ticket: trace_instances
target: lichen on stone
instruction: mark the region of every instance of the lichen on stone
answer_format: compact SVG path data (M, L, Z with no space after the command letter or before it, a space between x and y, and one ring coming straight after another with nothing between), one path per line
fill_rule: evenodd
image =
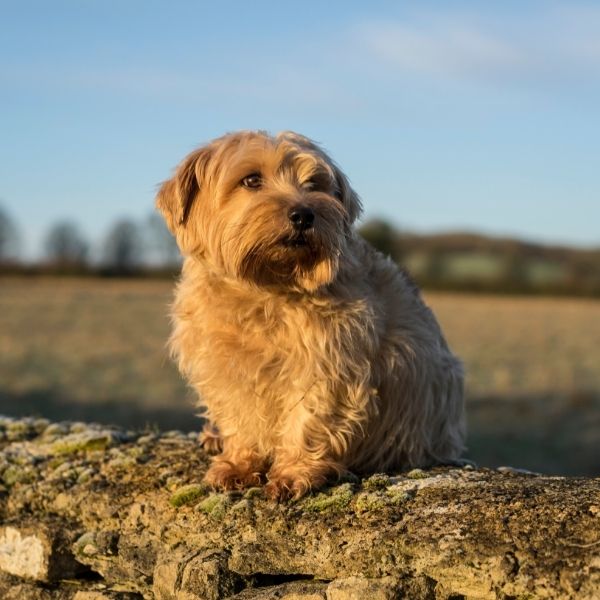
M176 508L189 504L191 504L204 497L209 493L208 485L200 483L202 484L188 484L176 490L169 499L170 505Z

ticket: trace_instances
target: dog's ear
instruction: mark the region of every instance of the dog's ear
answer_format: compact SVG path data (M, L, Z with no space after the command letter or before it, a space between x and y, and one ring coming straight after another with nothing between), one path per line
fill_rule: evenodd
M337 165L332 160L331 165L335 174L336 194L345 207L348 215L349 224L354 223L357 218L362 214L362 205L358 194L354 191L345 175Z
M191 209L200 191L205 171L211 155L211 148L207 146L193 152L186 157L176 169L175 175L170 179L164 182L159 189L156 199L156 207L162 214L170 231L177 236L178 229L185 226L188 220Z

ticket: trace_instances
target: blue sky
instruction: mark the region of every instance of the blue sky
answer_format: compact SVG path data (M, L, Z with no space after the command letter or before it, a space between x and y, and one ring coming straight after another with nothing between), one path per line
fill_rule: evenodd
M366 217L383 216L406 230L431 231L462 229L584 246L600 244L600 3L572 1L414 2L198 2L138 0L33 1L0 2L0 202L20 226L28 255L35 255L50 224L66 218L76 221L88 237L99 240L117 217L143 218L152 210L155 187L189 150L214 137L235 129L297 130L321 142L348 174L366 206Z

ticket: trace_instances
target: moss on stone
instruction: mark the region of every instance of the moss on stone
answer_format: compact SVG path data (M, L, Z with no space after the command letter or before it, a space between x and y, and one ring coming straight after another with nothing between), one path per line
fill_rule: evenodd
M71 423L69 428L71 433L83 433L87 431L88 431L89 427L86 423L82 422L75 422Z
M362 513L380 509L386 507L386 500L381 492L364 492L359 494L356 500L355 507L357 512Z
M363 481L362 484L364 491L373 491L382 490L388 487L391 483L390 477L386 474L380 473L376 473Z
M199 512L206 514L215 519L220 520L224 517L231 504L231 500L227 495L214 493L206 498L197 505L196 508Z
M77 479L77 483L82 484L87 482L91 479L94 474L94 470L90 468L84 468L83 470L79 471L79 473Z
M30 468L17 465L11 465L3 471L2 479L7 487L11 487L17 483L32 483L35 479L35 472Z
M310 497L303 502L302 507L308 512L320 513L323 512L339 512L348 507L354 495L353 491L353 487L351 483L345 483L334 487L327 491L321 493L316 496Z
M410 478L411 479L425 479L431 476L429 474L423 470L418 468L416 468L406 473L406 477Z
M137 464L137 460L133 457L122 455L121 456L117 456L108 462L108 466L113 469L130 469Z
M47 462L48 469L53 470L57 469L61 465L69 459L62 455L60 455L52 458Z
M176 508L192 503L206 496L209 490L207 484L190 484L182 487L175 491L170 497L169 501L172 506Z
M259 487L249 487L244 494L244 498L249 499L260 498L264 496L263 488Z
M136 459L140 457L145 454L145 449L141 447L136 445L137 446L132 446L124 451L124 454L132 458Z
M399 506L408 501L411 497L410 493L401 487L391 486L383 489L379 489L375 491L364 491L357 496L355 507L358 513L368 512L384 508L384 507Z
M406 502L411 499L412 495L404 489L393 488L393 487L386 490L386 495L390 504L396 506L402 505Z
M43 418L38 418L34 420L33 424L33 428L36 432L39 435L43 434L46 429L50 424L50 420Z
M251 510L251 500L243 498L233 504L231 508L232 512L237 512L246 513Z
M12 431L18 433L23 433L29 431L30 427L30 423L25 420L9 420L5 425L7 431Z
M55 454L62 455L69 454L73 454L81 451L86 452L104 450L110 446L112 442L112 438L111 434L101 433L99 434L76 434L70 435L58 440L52 444L51 451Z
M37 434L30 421L26 420L17 420L15 421L11 421L6 424L6 436L9 441L18 441L28 439L36 436Z

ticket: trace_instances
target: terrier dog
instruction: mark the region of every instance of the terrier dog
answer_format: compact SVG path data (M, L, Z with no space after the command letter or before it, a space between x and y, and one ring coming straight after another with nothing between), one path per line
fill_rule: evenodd
M456 459L463 449L463 374L461 364L448 348L437 321L406 274L362 239L352 227L361 211L361 202L344 174L316 143L291 131L272 136L262 132L230 133L189 154L160 188L156 203L185 258L173 305L170 347L182 373L197 391L209 425L206 443L218 450L204 479L217 489L236 489L265 483L269 498L298 497L349 471L363 473L427 466Z

